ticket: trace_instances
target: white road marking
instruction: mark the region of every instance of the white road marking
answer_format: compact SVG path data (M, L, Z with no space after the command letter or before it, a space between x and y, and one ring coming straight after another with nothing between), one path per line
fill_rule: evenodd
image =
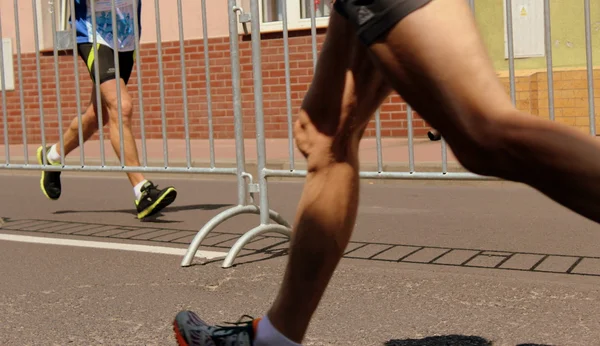
M118 250L162 254L185 256L186 249L169 247L154 246L134 244L103 242L56 238L38 237L7 234L0 234L0 240L20 242L40 244L58 245L93 248ZM224 252L206 251L197 250L195 257L210 259L221 258L225 257L228 254Z

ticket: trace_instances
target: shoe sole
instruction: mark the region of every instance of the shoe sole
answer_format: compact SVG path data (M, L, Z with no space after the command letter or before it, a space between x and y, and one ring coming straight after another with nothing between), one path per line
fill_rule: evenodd
M169 205L175 200L177 195L177 191L173 188L169 188L160 198L149 207L140 213L138 213L138 219L142 219L156 214Z
M175 318L173 322L173 329L178 346L190 346L190 345L185 339L179 327L177 322L177 318ZM207 346L216 346L216 344L212 338L206 334L204 333L203 332L204 341L200 341L202 345ZM198 345L196 342L194 345Z
M49 199L55 201L56 199L57 201L60 196L55 198L50 197L44 187L45 171L42 171L40 182L40 187L44 195ZM39 165L43 165L43 160L42 155L43 153L41 145L37 150L37 155L36 153L37 160Z
M178 324L176 320L173 323L173 332L174 330L176 340L179 346L189 346L189 345L185 340L178 326Z

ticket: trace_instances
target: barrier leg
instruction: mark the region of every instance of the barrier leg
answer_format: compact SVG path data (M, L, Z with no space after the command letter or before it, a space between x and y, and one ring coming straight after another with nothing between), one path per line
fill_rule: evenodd
M207 237L209 233L225 221L238 215L245 214L260 214L260 208L255 205L239 205L222 212L213 218L201 228L192 241L181 263L182 267L190 266L197 251L203 240ZM269 215L272 220L278 223L278 225L272 225L288 229L292 228L279 214L269 209Z
M290 228L281 225L271 224L263 224L247 232L241 237L238 240L231 248L223 262L222 268L228 268L232 266L235 259L241 250L254 238L263 234L273 232L281 234L288 237L291 237L292 232Z

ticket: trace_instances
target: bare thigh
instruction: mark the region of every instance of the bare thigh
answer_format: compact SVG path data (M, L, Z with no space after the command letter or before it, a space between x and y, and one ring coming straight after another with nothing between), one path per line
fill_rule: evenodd
M395 90L420 113L425 120L442 133L454 151L473 150L487 144L493 145L493 138L477 138L487 134L490 127L497 127L510 122L510 118L516 116L513 105L498 78L479 34L471 10L465 0L435 0L401 20L382 40L370 46L373 59L382 69Z
M336 12L332 12L327 36L320 54L313 80L303 102L299 116L294 129L297 146L308 159L309 171L333 162L355 161L359 142L369 121L377 108L391 91L391 87L369 57L368 48L359 42L351 25Z

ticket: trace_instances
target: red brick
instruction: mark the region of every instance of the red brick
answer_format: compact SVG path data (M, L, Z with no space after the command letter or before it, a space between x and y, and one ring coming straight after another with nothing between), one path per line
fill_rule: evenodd
M59 133L57 106L61 102L63 131L77 114L76 85L73 81L75 64L72 54L58 56L60 87L60 100L56 100L56 88L53 55L40 56L42 102L45 121L44 126L46 141L55 141ZM261 43L264 101L265 130L267 138L286 138L288 125L285 80L283 39L275 36L270 36ZM138 75L135 66L128 88L134 103L134 133L139 135L141 131L139 108L139 97L143 100L146 139L162 138L162 115L160 103L160 85L157 44L143 44L139 56L142 83L141 94L137 84ZM233 103L230 54L228 38L209 39L209 56L213 122L216 138L233 138ZM204 49L202 40L185 40L185 66L190 138L208 138L208 112ZM181 60L179 41L162 43L163 76L168 138L184 138L184 121ZM313 60L310 30L289 38L291 104L294 117L312 80ZM22 54L23 104L26 116L27 141L32 142L41 141L39 96L35 54ZM252 54L250 42L239 39L242 95L242 110L245 136L255 138L254 81ZM383 136L406 135L406 105L398 95L391 95L381 109L382 131ZM7 92L7 122L11 132L9 138L11 143L22 143L21 103L18 79L16 90ZM85 64L77 58L82 113L88 105L92 86ZM428 128L415 112L414 121L415 133L425 133ZM323 41L324 34L318 34L319 50ZM372 124L367 132L368 136L375 135ZM104 138L108 139L110 134L105 126ZM19 66L15 55L15 69ZM3 120L0 116L0 129Z

